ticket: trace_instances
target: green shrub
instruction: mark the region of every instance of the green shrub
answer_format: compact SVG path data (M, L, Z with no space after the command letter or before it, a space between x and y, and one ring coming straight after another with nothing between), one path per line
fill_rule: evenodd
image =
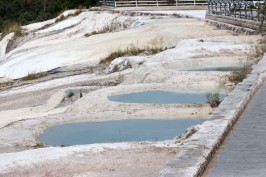
M68 94L69 99L70 98L74 96L76 94L72 91L71 90Z
M212 108L217 107L218 107L221 102L220 98L219 97L219 93L207 93L206 95L207 99L207 103L209 103L210 104Z

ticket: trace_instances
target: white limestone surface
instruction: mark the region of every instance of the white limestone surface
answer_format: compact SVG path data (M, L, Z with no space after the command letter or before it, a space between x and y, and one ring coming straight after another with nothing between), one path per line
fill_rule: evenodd
M193 19L184 19L164 16L160 19L153 19L150 17L135 16L137 17L124 16L116 13L104 12L83 12L77 16L68 18L49 27L40 31L35 31L35 36L22 45L13 50L0 58L3 62L0 63L0 77L9 77L15 79L25 76L29 73L45 71L64 66L87 62L93 65L97 64L100 60L115 50L125 48L133 44L141 48L149 46L174 46L184 39L191 38L196 38L215 37L223 35L228 35L232 32L220 30L219 31L201 21ZM109 23L115 19L118 23L127 24L131 27L129 29L111 33L95 35L87 38L83 35L102 28Z
M7 35L0 41L0 63L1 61L2 55L3 57L6 53L6 49L9 42L13 37L14 35L14 33L11 33Z

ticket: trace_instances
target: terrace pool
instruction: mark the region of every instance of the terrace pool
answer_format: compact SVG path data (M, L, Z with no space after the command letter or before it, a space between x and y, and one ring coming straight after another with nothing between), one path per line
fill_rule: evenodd
M201 124L205 119L200 118L198 119L184 119L178 120L166 119L141 119L121 120L117 120L98 122L90 122L70 123L59 125L54 126L47 129L37 138L42 142L47 145L58 146L64 145L65 146L83 144L106 143L120 142L137 141L157 141L173 139L175 137L183 133L189 127L194 125Z
M206 93L185 93L173 92L157 90L155 91L151 91L137 92L133 93L116 95L110 96L108 97L110 101L128 103L138 103L157 104L184 104L201 103L205 103L207 102L207 98ZM227 94L221 94L219 95L220 99L222 99L227 96L225 95Z

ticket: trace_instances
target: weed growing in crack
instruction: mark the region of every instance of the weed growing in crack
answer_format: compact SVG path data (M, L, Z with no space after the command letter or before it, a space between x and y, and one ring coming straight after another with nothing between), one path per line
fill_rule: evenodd
M206 95L207 99L207 103L209 103L210 104L212 108L218 107L221 102L221 101L219 97L219 93L207 93Z
M234 71L229 77L229 81L234 82L236 84L243 81L251 71L251 69L252 69L250 64L244 63L243 67L240 67L242 68L238 71Z

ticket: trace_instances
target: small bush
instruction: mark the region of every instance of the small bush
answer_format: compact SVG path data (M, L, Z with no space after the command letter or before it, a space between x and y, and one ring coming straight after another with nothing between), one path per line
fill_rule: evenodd
M207 93L206 95L207 99L207 103L209 103L210 104L212 108L217 107L218 107L221 102L220 98L219 97L219 93Z
M38 73L32 72L34 73L28 73L28 75L22 78L22 81L32 80L39 79L40 78L48 75L48 73Z
M229 77L229 81L236 83L236 84L243 81L246 77L251 71L251 65L245 64L244 64L242 68L238 71L234 71Z
M72 91L71 90L68 94L69 99L70 98L74 96L76 94Z

